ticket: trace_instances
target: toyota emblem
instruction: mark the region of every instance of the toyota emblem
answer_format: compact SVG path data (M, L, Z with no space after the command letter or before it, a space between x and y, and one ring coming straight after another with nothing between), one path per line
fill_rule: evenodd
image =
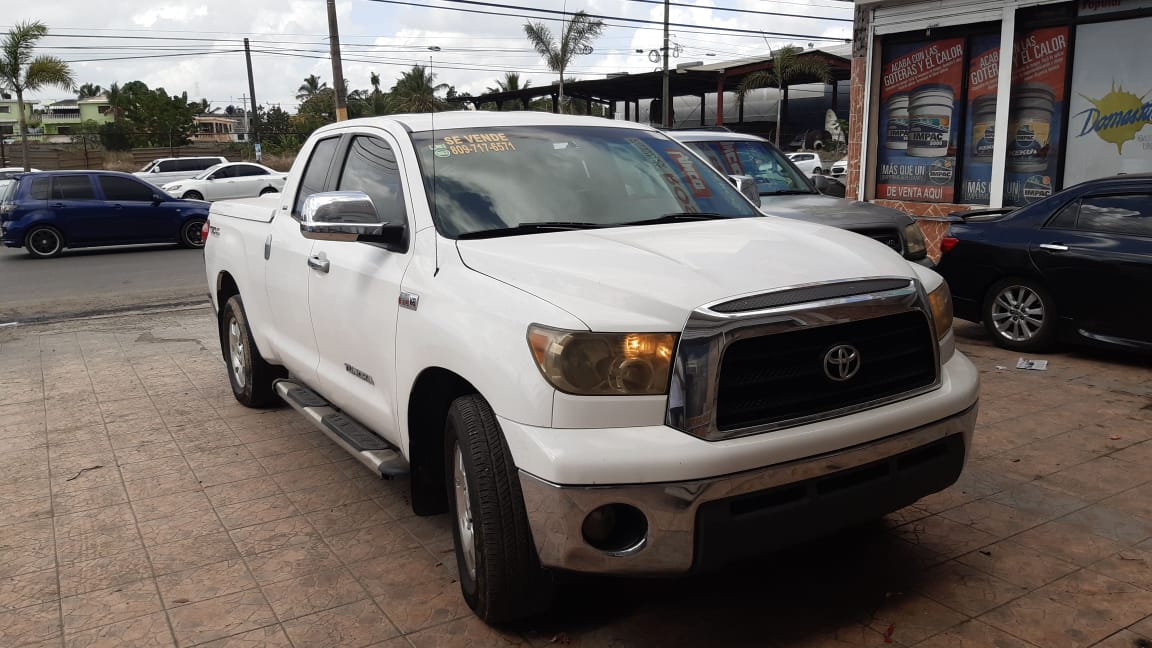
M851 379L857 374L861 366L861 359L859 351L851 345L841 344L831 348L824 354L824 373L830 379L837 382L843 382Z

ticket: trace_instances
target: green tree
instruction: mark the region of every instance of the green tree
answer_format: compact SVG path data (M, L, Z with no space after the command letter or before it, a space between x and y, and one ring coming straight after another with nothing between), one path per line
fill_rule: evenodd
M789 45L773 51L771 58L772 66L768 69L754 72L746 76L740 83L737 89L737 94L742 100L749 90L766 87L776 87L778 91L775 143L779 146L781 138L781 114L784 88L800 79L810 80L827 83L831 77L831 69L824 59L803 55L802 48Z
M34 56L34 51L37 44L49 31L41 21L18 22L0 42L0 87L15 93L18 107L24 169L29 171L27 137L27 119L24 98L25 92L34 92L46 86L56 86L70 91L75 85L71 70L65 62L56 57L44 55Z
M436 94L449 90L448 84L434 82L437 76L420 65L415 65L408 71L404 72L389 92L389 108L394 112L407 113L430 112L442 110L446 107L446 101Z
M517 91L525 89L531 86L531 81L525 81L521 82L520 74L516 72L506 72L503 79L496 79L496 86L490 86L486 88L486 93L497 93ZM494 107L494 104L487 102L481 105L481 109L490 109Z
M102 87L99 85L89 83L85 83L77 88L78 98L81 99L95 97L102 95L104 91Z
M584 11L578 11L563 27L559 39L554 39L550 28L540 21L530 21L523 26L526 36L537 52L544 60L549 69L559 74L559 103L562 109L564 102L564 74L575 55L590 52L592 43L600 36L604 26L602 20L590 18Z
M322 91L328 89L327 83L321 81L319 77L313 74L305 78L303 83L298 88L296 97L298 101L303 103L312 98Z
M210 102L205 98L191 104L198 115L209 115L214 114L220 110L218 107L212 107Z
M189 103L186 93L171 96L162 88L151 89L142 81L131 81L121 86L113 83L108 94L110 103L117 118L116 123L123 123L124 129L109 129L109 138L128 136L134 146L168 147L187 145L194 130L194 117L202 107L199 102Z
M370 75L370 82L372 90L368 98L368 101L371 107L370 114L375 115L383 115L388 114L388 97L387 93L383 92L380 87L381 80L379 74L372 72Z
M300 147L301 139L294 131L292 117L277 105L267 110L259 106L261 130L261 139L263 144L269 152L282 155L296 152Z

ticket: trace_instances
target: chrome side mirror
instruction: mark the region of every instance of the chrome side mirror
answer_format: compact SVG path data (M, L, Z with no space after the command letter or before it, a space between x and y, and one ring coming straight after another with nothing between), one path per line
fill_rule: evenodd
M391 245L400 245L404 242L406 228L403 221L394 224L385 221L380 217L372 200L367 194L357 191L335 191L312 194L306 198L301 209L301 232L305 238L315 240L376 242Z
M756 181L752 176L742 175L730 175L729 178L736 188L755 205L760 206L760 196Z

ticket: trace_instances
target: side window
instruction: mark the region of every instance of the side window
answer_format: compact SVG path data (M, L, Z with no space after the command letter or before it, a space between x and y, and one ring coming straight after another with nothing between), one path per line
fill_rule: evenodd
M29 189L29 199L34 200L47 200L50 194L49 189L49 178L44 177L42 178L36 178L31 181L31 185Z
M1066 205L1053 217L1043 226L1048 229L1062 229L1071 230L1076 229L1076 221L1080 206L1080 200L1073 200Z
M178 164L179 160L165 160L158 163L156 169L157 172L173 172L181 170Z
M1077 228L1085 231L1152 237L1152 194L1126 194L1128 195L1095 196L1083 198L1077 221Z
M237 177L250 177L267 175L267 171L260 167L252 165L239 165L235 167Z
M294 218L300 218L300 211L304 201L310 195L323 191L326 179L339 142L339 136L322 140L316 144L303 171L293 209Z
M150 202L153 198L154 190L144 183L129 179L115 176L99 176L98 180L106 201L135 201Z
M217 158L194 158L187 161L192 165L188 170L196 170L200 171L205 170L217 164L223 163L223 161Z
M237 173L237 167L233 166L227 166L219 169L212 173L211 179L223 179L236 177Z
M406 221L406 215L400 175L395 155L387 143L376 137L356 136L351 143L338 185L338 191L362 191L372 199L381 220L388 222Z
M51 190L51 200L92 200L96 199L89 176L81 175L72 175L68 176L56 176L52 179Z

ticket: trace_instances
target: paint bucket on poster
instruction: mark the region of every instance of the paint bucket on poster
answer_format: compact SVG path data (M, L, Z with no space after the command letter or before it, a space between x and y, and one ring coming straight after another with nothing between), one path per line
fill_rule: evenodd
M917 157L942 157L947 155L951 137L952 120L954 105L954 94L951 86L931 84L917 87L910 95L909 108L909 123L907 155Z
M1047 169L1052 117L1055 110L1055 94L1052 88L1044 84L1036 83L1024 83L1014 88L1011 98L1012 113L1010 117L1007 159L1008 171L1019 172L1042 171Z
M885 134L885 147L894 150L907 150L909 122L909 95L905 93L898 93L889 98L887 105L888 113L887 130Z
M971 156L973 161L983 163L990 163L992 156L994 144L994 130L997 99L995 94L978 97L973 102L973 109L972 124L970 136Z

